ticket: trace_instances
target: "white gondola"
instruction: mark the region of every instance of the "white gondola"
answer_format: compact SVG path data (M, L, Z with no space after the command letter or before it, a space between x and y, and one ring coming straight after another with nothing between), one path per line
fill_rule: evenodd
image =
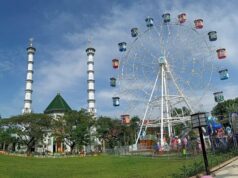
M153 18L149 17L148 16L145 20L146 22L146 26L149 27L153 27L154 23L154 22Z
M113 106L119 106L120 104L120 100L119 102L120 98L121 97L112 97L113 102Z
M122 52L126 51L127 43L125 42L120 42L122 43L118 43L119 51Z
M133 37L137 37L138 35L138 28L132 28L131 31L131 36Z

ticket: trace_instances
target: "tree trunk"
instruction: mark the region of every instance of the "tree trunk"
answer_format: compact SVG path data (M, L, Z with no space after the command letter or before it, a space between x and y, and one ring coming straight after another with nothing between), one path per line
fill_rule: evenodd
M71 156L73 154L73 150L75 146L75 143L74 143L70 145L70 150Z
M106 140L102 139L102 152L105 153L105 141Z
M27 148L27 156L31 156L33 149L35 145L35 142L33 138L29 143L28 141Z
M32 150L32 145L28 144L30 145L27 145L27 156L31 156Z
M14 141L12 144L12 151L15 152L16 143Z
M5 146L6 148L5 140L3 143L3 149L5 152Z

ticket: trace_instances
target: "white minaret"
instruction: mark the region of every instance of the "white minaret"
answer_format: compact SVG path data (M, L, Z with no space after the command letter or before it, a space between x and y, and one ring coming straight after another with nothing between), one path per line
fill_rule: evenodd
M90 112L95 115L96 115L95 102L95 89L94 84L95 86L94 71L94 55L96 50L94 48L90 47L86 49L87 54L88 58L87 63L87 68L88 78L87 83L88 81L88 90L87 88L88 95L88 112Z
M28 66L27 70L26 85L25 94L24 103L24 107L22 111L23 114L31 113L32 111L32 95L33 89L32 91L33 77L33 71L34 55L36 50L33 46L33 41L32 37L29 41L29 47L27 48L28 60Z

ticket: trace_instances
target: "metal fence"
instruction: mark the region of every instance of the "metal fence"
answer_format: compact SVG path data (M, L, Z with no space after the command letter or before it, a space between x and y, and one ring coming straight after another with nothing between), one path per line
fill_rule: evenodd
M138 144L136 147L136 145L124 146L117 146L112 149L105 149L104 153L111 155L131 155L152 156L184 156L188 157L195 156L202 153L201 145L199 139L191 139L193 140L188 140L188 141L187 145L179 144L175 146L169 145L165 145L165 146L161 148L157 148L156 145L152 146L147 146ZM223 151L224 152L228 151L231 149L238 149L238 135L233 135L235 136L214 137L205 137L204 141L205 141L206 150L209 152L213 152L214 153Z

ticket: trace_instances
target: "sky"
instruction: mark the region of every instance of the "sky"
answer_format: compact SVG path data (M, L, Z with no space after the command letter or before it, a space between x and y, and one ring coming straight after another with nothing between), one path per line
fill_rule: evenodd
M165 0L129 0L125 1L117 0L50 0L46 2L39 0L26 0L22 1L14 0L1 0L0 5L0 19L1 23L0 34L0 81L1 85L0 102L0 113L2 117L9 117L14 115L21 114L24 102L24 95L27 64L27 55L26 50L29 38L34 38L33 46L37 49L34 58L33 92L32 99L32 108L34 112L39 113L43 112L53 98L59 93L63 96L72 109L78 110L81 108L87 108L87 56L85 50L89 45L88 38L92 41L90 45L96 49L95 58L95 69L96 107L98 115L103 115L112 116L118 113L112 105L112 98L113 92L109 84L109 79L114 72L111 66L111 60L120 56L117 47L117 43L123 41L132 42L130 35L130 28L137 26L146 29L145 24L145 18L149 16L153 17L157 21L161 20L161 15L165 12L169 12L175 19L179 13L184 12L188 15L188 19L193 23L193 19L200 18L204 19L204 28L202 33L206 34L209 30L216 30L218 33L218 41L212 44L218 48L223 47L227 49L228 55L225 60L219 61L219 65L229 69L230 79L223 81L215 80L211 90L207 97L203 101L203 105L204 109L209 110L216 104L213 99L212 93L216 91L223 91L225 99L230 99L238 96L238 71L237 73L238 62L237 58L238 54L238 38L237 34L238 26L238 12L237 14L238 1L234 0L212 0L208 1L174 0L169 1Z

